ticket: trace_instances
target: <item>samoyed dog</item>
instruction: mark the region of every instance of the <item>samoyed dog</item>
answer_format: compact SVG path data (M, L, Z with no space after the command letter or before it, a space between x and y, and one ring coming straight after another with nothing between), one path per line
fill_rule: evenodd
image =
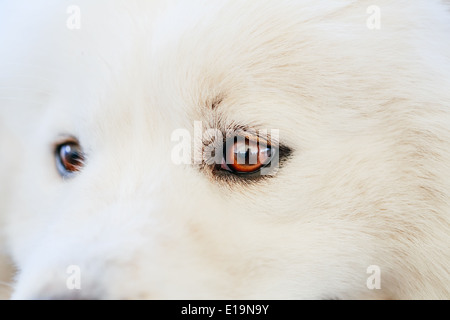
M0 1L0 199L1 253L5 256L0 293L20 299L450 299L450 4L443 0L266 0L160 1L132 0L22 1Z

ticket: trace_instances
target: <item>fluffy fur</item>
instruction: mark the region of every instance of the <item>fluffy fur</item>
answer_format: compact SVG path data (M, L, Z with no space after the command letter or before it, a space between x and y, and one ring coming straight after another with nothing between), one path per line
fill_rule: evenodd
M316 0L210 1L79 0L81 29L67 29L67 3L57 0L30 1L24 6L13 0L0 2L0 208L2 244L18 270L12 284L13 299L81 297L85 298L238 299L450 299L450 290L450 12L444 1L379 0L375 1ZM236 123L258 129L280 129L280 141L293 151L274 177L251 183L216 179L206 167L173 164L171 132L182 127L192 131L194 121L202 121L205 127ZM86 166L78 176L66 181L56 173L53 147L62 134L78 137L87 155ZM82 290L75 292L66 289L67 266L80 265ZM367 268L374 264L381 268L381 290L367 289ZM381 11L381 30L367 28L368 6L377 5ZM220 96L220 105L212 109L212 105Z

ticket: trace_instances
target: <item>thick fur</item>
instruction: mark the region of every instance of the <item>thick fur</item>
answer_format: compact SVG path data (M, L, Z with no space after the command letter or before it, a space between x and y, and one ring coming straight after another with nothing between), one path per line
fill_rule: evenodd
M12 283L13 299L80 297L87 298L226 299L230 298L261 299L450 299L450 16L448 3L438 0L378 0L374 1L316 0L206 1L76 0L81 10L81 29L66 28L68 3L58 0L29 1L26 5L10 0L0 2L0 203L2 242L18 271ZM205 127L236 123L259 129L280 129L280 141L293 151L275 176L255 182L217 180L206 166L173 164L171 132L182 127L192 132L195 121L202 121ZM87 155L85 168L74 179L62 180L55 167L54 148L61 134L77 136ZM82 288L74 294L65 287L69 265L80 266ZM373 264L381 269L381 289L369 290L367 268ZM368 8L374 4L381 9L380 30L367 28Z

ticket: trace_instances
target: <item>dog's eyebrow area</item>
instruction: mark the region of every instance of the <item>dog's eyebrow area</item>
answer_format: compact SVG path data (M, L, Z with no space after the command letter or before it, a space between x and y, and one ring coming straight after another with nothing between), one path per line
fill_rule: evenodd
M270 141L272 145L276 146L280 145L278 128L274 128L263 124L257 119L250 118L246 121L235 117L234 111L227 108L233 105L233 101L226 101L227 96L223 93L221 93L204 98L203 102L199 105L203 106L200 111L202 118L206 120L206 129L218 130L223 134L223 138L239 135L250 137L253 137L255 140ZM271 122L266 119L265 123Z
M225 99L225 95L221 94L214 96L206 101L206 106L209 110L216 111L220 106L224 100Z

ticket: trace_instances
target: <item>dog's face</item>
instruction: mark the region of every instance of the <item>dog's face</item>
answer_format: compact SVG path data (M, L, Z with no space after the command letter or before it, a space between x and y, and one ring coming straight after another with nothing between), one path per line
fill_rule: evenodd
M435 182L418 182L423 162L409 160L415 149L424 150L434 142L432 133L425 139L403 106L413 106L416 87L434 83L429 77L417 77L423 72L443 73L418 58L414 71L409 68L415 45L398 36L396 18L403 8L387 3L383 30L374 31L367 27L367 4L350 5L343 1L305 1L267 1L175 2L170 4L142 1L79 2L81 29L67 27L74 13L57 1L46 1L26 9L7 4L11 17L17 17L14 29L3 28L1 38L11 45L0 53L8 87L0 90L4 133L14 133L15 140L6 140L10 160L3 181L15 180L4 192L4 222L7 242L18 269L14 298L321 298L376 298L414 295L413 288L426 287L422 282L405 284L411 275L430 270L409 264L424 252L410 244L418 239L431 242L417 225L416 213L431 205L423 196ZM380 266L384 286L379 290L368 290L368 266ZM419 98L436 104L446 93L430 89ZM68 290L73 269L79 273L81 290ZM437 221L425 221L441 239L448 239ZM433 46L420 49L433 51Z

